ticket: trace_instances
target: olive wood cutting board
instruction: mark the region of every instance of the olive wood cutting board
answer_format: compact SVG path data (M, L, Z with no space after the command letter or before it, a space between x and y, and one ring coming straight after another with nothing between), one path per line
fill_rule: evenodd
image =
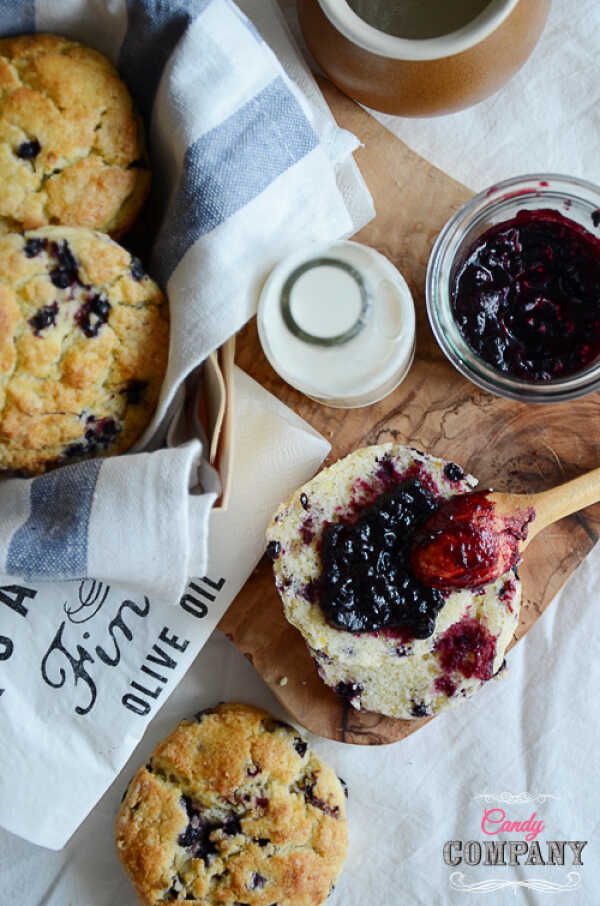
M321 86L339 124L357 135L363 145L354 156L373 195L377 216L355 238L385 254L403 273L413 292L417 315L417 345L415 362L406 380L387 399L363 409L343 410L320 406L285 384L267 363L259 344L254 320L239 334L237 360L243 369L326 436L333 446L326 465L361 446L391 441L408 444L458 463L478 478L481 486L513 492L538 492L600 465L600 393L567 404L529 405L494 397L470 384L446 360L436 344L427 321L424 294L426 266L434 240L449 216L473 193L421 158L327 82ZM349 743L375 745L398 741L421 727L427 720L399 720L353 709L321 682L301 635L285 620L273 580L271 565L264 557L222 620L219 626L248 658L296 721L318 735ZM550 526L530 544L520 570L525 600L513 645L529 630L594 544L600 531L600 504Z

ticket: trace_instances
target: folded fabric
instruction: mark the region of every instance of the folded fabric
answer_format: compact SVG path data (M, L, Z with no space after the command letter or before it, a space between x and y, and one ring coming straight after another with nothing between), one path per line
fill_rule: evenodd
M58 576L70 579L110 575L110 580L134 591L152 590L157 599L176 601L187 580L192 549L198 560L198 546L207 534L202 531L219 490L216 474L212 489L196 496L190 494L189 482L194 479L200 465L201 443L192 439L178 448L72 464L32 479L11 479L0 484L0 508L3 529L0 539L0 572L33 580L54 579ZM202 550L198 562L206 561L206 550Z
M25 3L8 0L0 5L0 34L53 31L87 42L114 59L148 127L153 173L153 202L162 215L149 270L168 292L171 320L169 364L156 415L137 448L144 449L158 435L184 381L214 349L236 332L255 311L258 289L275 261L298 243L350 235L373 213L369 205L354 206L363 222L353 219L337 183L337 165L342 156L348 158L358 142L319 113L318 119L250 20L229 0L174 0L170 2L110 0L37 0ZM7 574L57 580L90 576L140 589L155 581L155 594L175 602L188 576L205 571L209 511L217 489L210 473L198 496L190 495L203 450L197 442L183 449L132 455L69 466L32 480L7 479L1 486L0 565ZM327 127L326 147L317 129ZM185 539L193 522L193 543Z

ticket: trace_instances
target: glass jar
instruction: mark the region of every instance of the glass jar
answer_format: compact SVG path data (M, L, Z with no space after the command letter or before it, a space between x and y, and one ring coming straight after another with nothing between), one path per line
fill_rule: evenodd
M403 277L389 260L373 249L350 240L329 243L315 242L296 251L279 263L269 276L261 293L257 316L259 337L268 362L286 382L314 400L332 407L353 408L372 404L390 393L406 376L414 358L415 342L415 311L411 293Z
M496 395L524 402L562 402L580 397L600 389L600 356L584 370L561 378L554 378L547 383L532 383L501 372L479 357L463 337L455 320L451 302L451 290L457 270L478 238L496 224L511 220L521 211L553 209L581 226L595 237L600 237L600 187L579 178L553 174L534 174L509 179L497 184L473 197L452 216L440 233L430 256L426 284L427 313L434 335L444 354L459 372L479 387Z

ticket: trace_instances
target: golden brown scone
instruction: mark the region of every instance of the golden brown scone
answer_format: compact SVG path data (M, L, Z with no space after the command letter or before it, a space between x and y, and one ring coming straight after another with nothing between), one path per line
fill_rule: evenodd
M129 785L117 817L115 831L119 859L133 883L141 903L150 906L161 903L237 906L317 906L324 903L341 871L347 849L347 833L344 788L332 770L319 759L293 728L253 706L231 703L201 712L195 719L183 721L156 749L148 764L139 770Z
M0 39L0 232L28 230L51 224L86 227L107 232L116 237L124 234L134 221L149 190L150 180L142 126L128 91L110 62L95 50L60 36L39 34Z
M169 328L167 304L159 288L142 270L140 262L103 233L77 228L48 227L27 234L0 234L0 470L20 470L24 473L39 473L51 466L93 456L117 454L129 448L142 434L154 411L167 365Z

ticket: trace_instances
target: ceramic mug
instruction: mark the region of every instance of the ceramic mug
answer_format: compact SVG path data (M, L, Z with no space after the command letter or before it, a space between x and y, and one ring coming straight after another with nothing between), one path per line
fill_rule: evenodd
M433 37L399 37L380 28L381 17L406 8L412 0L297 0L299 19L307 45L326 75L345 93L366 106L388 113L407 116L429 116L453 112L479 102L502 87L523 65L539 39L551 5L551 0L492 0L484 5L476 1L470 6L481 11L470 21L453 20L460 27ZM448 8L446 4L445 15L447 24Z

